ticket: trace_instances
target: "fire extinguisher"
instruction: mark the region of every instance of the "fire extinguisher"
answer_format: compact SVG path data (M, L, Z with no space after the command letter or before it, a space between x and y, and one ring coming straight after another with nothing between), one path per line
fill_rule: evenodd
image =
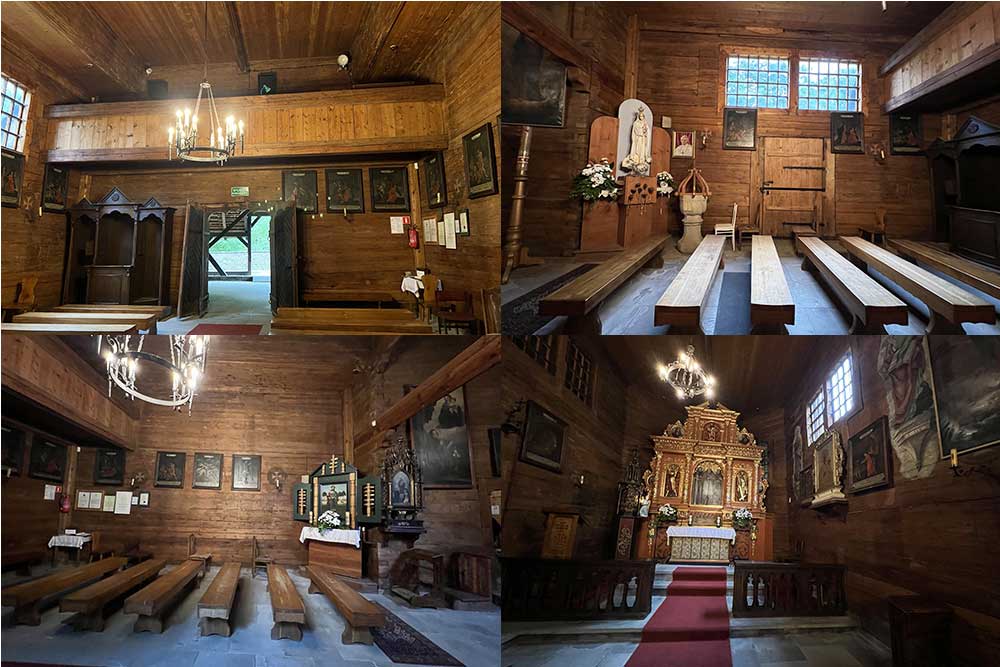
M412 224L410 216L403 216L403 224L408 227L408 246L412 249L417 249L419 246L419 238L416 230L416 226Z
M71 508L71 504L70 499L68 494L59 494L58 504L59 512L64 513L69 513Z

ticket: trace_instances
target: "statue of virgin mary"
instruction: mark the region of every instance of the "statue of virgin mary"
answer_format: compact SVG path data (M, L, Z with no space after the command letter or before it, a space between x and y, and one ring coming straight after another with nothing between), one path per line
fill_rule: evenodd
M632 124L630 150L628 155L622 160L621 167L637 175L645 176L649 174L651 160L650 141L650 130L645 118L644 108L638 108L635 114L635 118Z

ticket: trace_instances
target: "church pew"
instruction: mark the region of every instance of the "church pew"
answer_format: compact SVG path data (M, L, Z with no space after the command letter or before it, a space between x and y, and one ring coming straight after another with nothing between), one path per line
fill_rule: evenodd
M23 546L11 543L2 547L2 569L14 569L17 574L22 575L30 575L30 569L32 564L43 562L48 554L47 550L40 547Z
M662 265L661 254L668 240L668 236L658 235L628 249L609 259L545 297L539 302L539 314L550 316L569 316L567 331L576 331L589 327L596 333L600 333L601 323L597 310L599 304L641 268L647 266L656 268Z
M1000 272L941 249L933 245L915 241L890 239L887 244L895 249L901 256L914 262L919 261L995 298L1000 299Z
M3 589L0 593L3 606L14 606L14 624L39 625L41 621L40 615L42 604L124 567L126 563L125 558L109 558L52 574L44 577Z
M50 324L135 324L138 329L152 334L156 334L157 322L157 315L142 313L121 313L117 312L103 313L57 312L35 311L18 315L13 318L13 323Z
M908 311L905 304L872 278L833 248L817 237L800 237L796 239L796 248L804 257L802 265L803 269L818 273L834 292L852 316L851 334L861 334L866 333L885 334L884 324L906 324L908 320Z
M339 579L331 570L317 565L308 565L306 569L310 579L309 594L323 593L334 605L345 621L345 629L342 635L342 640L344 644L356 643L373 644L373 639L370 631L371 627L382 627L385 623L385 615L376 605L365 598L358 592Z
M198 612L200 632L202 636L216 634L228 637L231 633L230 619L241 572L240 562L228 562L223 565L198 604Z
M133 627L134 632L150 631L156 633L163 633L165 615L179 602L187 588L201 573L205 566L205 561L188 559L125 600L124 613L139 615Z
M108 335L138 333L138 326L133 323L111 324L94 324L76 323L72 324L58 323L3 323L0 327L2 331L10 333L69 335L78 335L101 334Z
M286 330L306 330L348 333L367 332L372 331L384 333L411 333L415 334L434 333L431 325L416 319L412 313L405 309L321 308L279 308L271 323L272 332L282 332Z
M60 600L60 612L78 612L65 622L78 630L103 631L105 622L105 608L108 604L156 577L166 564L166 559L154 559L117 572L98 582L69 594Z
M54 312L104 313L138 313L155 315L160 321L171 313L171 306L145 305L120 305L98 304L65 304L51 309Z
M712 235L705 237L657 302L654 311L654 325L672 324L671 333L681 333L685 331L694 331L704 334L701 325L701 312L710 290L720 268L724 266L723 257L726 237Z
M927 333L948 333L965 334L961 322L982 323L996 323L996 312L991 304L956 285L929 272L895 254L859 237L841 237L840 240L850 255L859 261L872 267L899 285L908 292L924 302L931 314Z
M283 566L273 563L267 566L268 580L268 591L270 595L274 624L271 631L271 640L290 639L297 641L302 640L302 627L305 623L305 612L304 603L300 595Z
M302 301L306 303L354 302L365 303L376 303L380 309L383 303L395 307L399 302L391 292L381 290L346 288L310 288L302 290Z
M751 258L751 301L750 312L753 333L763 333L774 330L787 334L786 324L795 324L795 307L782 268L780 259L771 236L757 235L752 237Z

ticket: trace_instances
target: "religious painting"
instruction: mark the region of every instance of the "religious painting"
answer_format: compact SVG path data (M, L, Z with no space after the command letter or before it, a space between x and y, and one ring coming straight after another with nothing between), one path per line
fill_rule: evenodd
M325 170L326 191L326 211L334 213L364 213L364 198L362 169L333 168Z
M2 429L2 465L0 469L4 477L20 476L23 464L23 459L25 435L23 431L10 427L4 426Z
M102 448L96 450L94 475L94 483L101 485L112 485L119 486L124 484L125 454L123 450L112 448Z
M403 167L379 167L370 169L370 173L372 204L372 211L410 211L409 189L407 169Z
M427 488L472 488L472 469L467 421L467 411L463 387L459 387L416 413L409 421L411 446L416 455L421 468L423 486ZM407 393L414 387L408 386L403 389Z
M392 478L390 488L390 504L394 507L408 507L413 505L413 498L412 479L405 471L397 470Z
M422 171L429 208L444 208L447 203L447 190L445 178L444 159L442 152L423 158L422 165Z
M567 73L566 65L537 43L506 23L502 23L501 114L502 122L506 124L548 127L564 127Z
M66 467L67 451L65 446L35 438L32 443L29 459L29 477L59 482L63 481Z
M233 454L232 490L246 490L259 491L261 482L261 456L257 455L247 455Z
M750 479L748 471L742 469L737 471L735 478L734 495L735 502L747 503L750 499L749 493L750 489Z
M3 149L0 155L0 204L5 207L19 207L20 199L23 181L24 161L24 155Z
M690 132L673 131L673 140L672 157L693 158L695 150L694 142L695 140L695 132Z
M923 152L920 143L921 131L919 114L890 114L890 154L895 155L918 155Z
M888 456L887 425L887 417L883 416L849 439L847 455L848 469L848 492L853 493L889 485L891 472L891 461Z
M522 438L522 446L520 456L521 460L555 472L560 472L562 453L566 423L533 401L528 400Z
M940 459L949 458L953 448L960 455L1000 443L1000 374L983 370L1000 368L1000 339L993 336L927 336L926 341L930 357L938 428L940 435Z
M209 489L221 489L222 470L223 462L223 455L215 453L194 453L194 464L192 488Z
M69 170L65 167L47 163L45 170L42 201L43 210L50 212L63 212L67 209L68 182Z
M703 425L701 437L702 440L712 442L721 442L722 438L722 429L719 423L714 421L708 421Z
M663 496L676 498L680 496L681 476L681 471L679 466L675 464L668 465L664 483Z
M282 172L282 196L285 201L295 201L296 207L307 213L316 213L318 209L317 174L316 170L293 170Z
M350 511L348 481L347 479L339 480L332 476L319 478L318 517L327 511L332 511L338 514L346 529L347 525L348 513Z
M184 478L186 461L186 454L178 452L157 452L156 464L154 482L154 486L159 487L174 488L178 488L182 487Z
M487 123L463 137L464 156L469 198L476 198L499 193L496 171L496 161L494 148L492 127L491 123Z
M691 483L691 503L697 505L719 506L723 505L723 474L721 465L713 461L703 461L696 466Z
M888 406L888 424L890 445L899 461L899 474L906 480L929 477L939 459L940 436L938 431L928 352L920 336L883 336L881 340L877 363L877 370L882 380Z
M723 122L723 149L732 150L756 150L757 126L757 109L725 108Z
M843 499L843 475L844 455L839 433L835 430L831 430L820 436L813 445L813 455L814 496L812 502L812 506L819 506L834 501Z
M863 139L864 131L863 127L864 115L859 112L844 113L840 112L832 112L830 117L831 121L831 152L836 153L864 153Z

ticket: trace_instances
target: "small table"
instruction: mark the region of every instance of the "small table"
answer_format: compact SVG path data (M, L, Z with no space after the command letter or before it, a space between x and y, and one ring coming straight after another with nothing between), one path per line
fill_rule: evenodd
M81 534L65 534L52 536L48 542L48 546L52 551L51 562L54 566L56 553L59 548L73 549L77 549L76 556L77 561L79 558L79 550L83 549L84 545L92 541L92 535L85 533Z

